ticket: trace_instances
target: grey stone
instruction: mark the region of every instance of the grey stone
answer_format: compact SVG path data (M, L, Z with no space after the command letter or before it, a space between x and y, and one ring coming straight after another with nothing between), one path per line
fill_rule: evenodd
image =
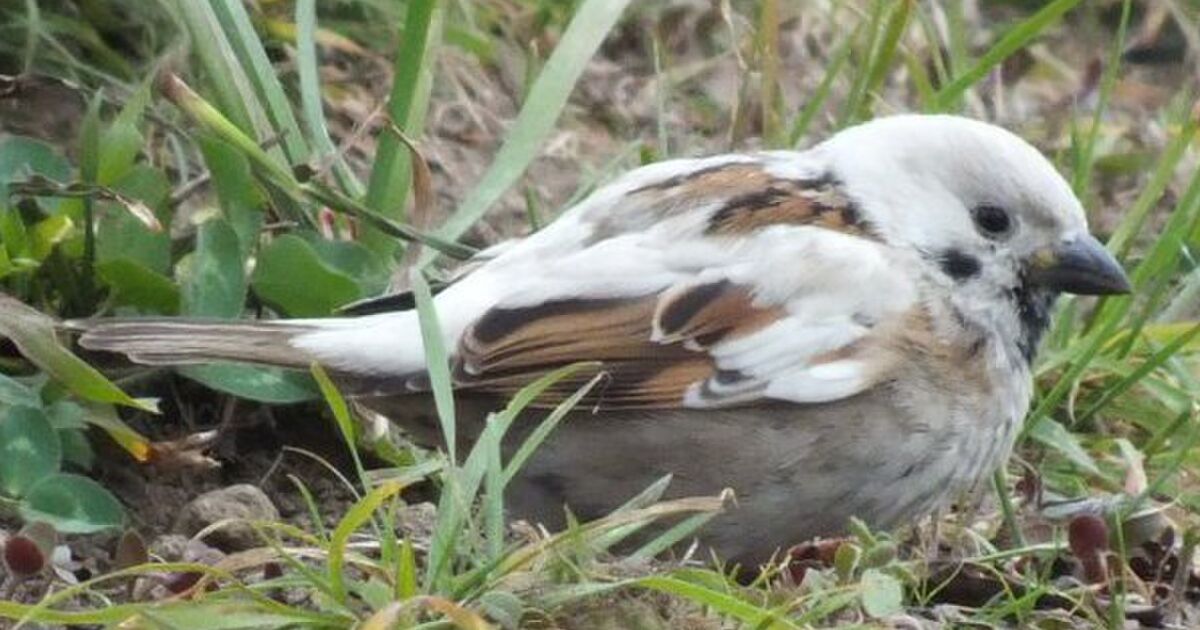
M264 492L254 485L239 484L200 495L185 506L174 523L174 532L188 536L193 536L210 525L224 520L233 519L241 522L226 524L205 535L204 541L216 548L228 552L254 548L263 544L248 521L279 521L279 512Z

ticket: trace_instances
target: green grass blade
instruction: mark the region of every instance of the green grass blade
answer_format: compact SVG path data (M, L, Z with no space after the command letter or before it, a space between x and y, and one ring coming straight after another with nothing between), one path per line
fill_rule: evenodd
M211 4L192 0L175 0L174 5L180 12L180 21L188 30L191 47L197 58L221 112L237 128L255 138L264 138L270 135L265 116L243 68L235 62L236 58Z
M310 365L310 371L319 388L326 403L334 417L336 424L350 454L360 482L365 490L370 488L370 482L358 453L358 438L356 425L346 401L323 367L315 362Z
M455 258L469 258L475 249L427 234L408 226L396 223L354 200L313 180L301 185L288 168L273 158L252 139L210 103L206 101L175 75L164 73L158 78L159 90L193 120L225 141L244 154L254 167L257 174L294 200L310 200L319 202L333 211L354 216L383 233L406 240L418 241L432 249Z
M437 512L437 519L426 565L425 591L450 592L452 576L450 572L453 559L462 552L460 546L467 537L466 529L473 527L472 510L486 471L488 455L501 438L493 416L488 418L486 428L479 437L463 465L448 467L444 476Z
M150 401L134 399L124 392L99 372L67 350L58 340L54 321L47 316L8 296L0 294L0 337L5 337L14 343L23 356L82 398L98 402L120 404L157 414L156 406Z
M1093 169L1095 148L1104 114L1108 106L1126 45L1126 34L1131 12L1132 0L1123 0L1116 36L1110 49L1099 85L1099 94L1086 139L1078 153L1078 159L1073 170L1072 187L1077 196L1082 197L1089 188Z
M243 68L263 106L272 127L273 137L278 137L288 162L293 165L307 162L310 154L276 70L271 63L253 26L241 0L212 0L211 5L223 30L237 58L238 64Z
M1079 416L1079 421L1084 421L1091 417L1115 398L1134 386L1145 377L1161 366L1195 338L1200 331L1200 324L1192 327L1148 358L1135 370L1116 383L1108 386L1100 397L1095 403Z
M407 599L416 595L418 587L416 553L410 537L405 537L397 562L397 567L395 583L397 588L395 592L397 599Z
M543 70L533 85L517 119L508 132L508 138L479 183L436 234L448 239L457 239L478 220L517 180L536 156L539 146L552 130L577 80L605 37L621 15L629 0L585 0L579 7ZM426 253L421 264L428 264L436 254Z
M823 108L831 93L834 82L838 77L850 56L853 42L859 38L864 27L860 24L851 35L843 40L834 51L829 63L824 70L825 74L815 90L807 99L804 106L793 123L789 132L788 145L797 149L816 116Z
M1189 111L1181 123L1180 131L1171 140L1163 151L1162 156L1153 171L1150 179L1143 188L1124 218L1109 240L1108 246L1122 261L1127 257L1134 241L1151 213L1171 182L1176 168L1187 152L1200 127L1200 117L1192 117Z
M875 52L880 46L881 35L880 25L888 6L884 0L875 0L871 6L870 16L864 32L865 40L865 52L859 62L857 72L837 123L839 129L852 123L866 96L867 84L870 75L869 68Z
M452 380L449 365L448 354L428 283L423 274L418 270L414 270L409 274L417 309L426 358L428 375L443 433L443 439L452 464L457 463L456 450L456 432L455 409Z
M404 488L403 484L392 482L386 482L373 489L348 509L345 515L338 524L331 536L327 564L330 587L337 601L344 604L346 601L347 593L344 568L346 561L347 546L353 533L370 521L386 500L398 494Z
M408 2L403 31L403 40L394 63L394 81L387 107L389 118L411 138L421 138L429 98L434 57L433 51L441 37L439 0L412 0ZM394 134L383 134L380 138L367 190L366 205L390 218L401 218L410 192L411 182L410 152ZM394 242L370 235L364 235L364 241L374 249L390 251L394 248Z
M659 478L644 489L611 512L611 516L626 514L650 507L662 500L663 496L673 480L673 474L669 473ZM609 548L650 524L649 520L629 523L615 528L600 535L593 545L597 548L602 549Z
M938 29L928 11L928 7L922 3L918 3L916 15L922 32L926 49L929 51L930 59L933 69L933 77L939 85L945 85L950 81L951 72L947 65L946 56L943 52L944 46ZM934 98L931 87L929 96L922 95L922 103L928 108L932 107ZM927 72L922 68L923 73Z
M320 509L315 497L304 482L300 478L293 474L288 474L287 477L300 495L307 510L315 535L321 543L328 545L329 539L329 533L326 528L321 513Z
M567 414L577 406L580 400L590 392L603 378L603 374L598 374L574 393L554 408L551 412L526 439L510 459L503 473L503 483L506 487L527 462L536 450L553 431ZM554 380L561 380L561 375Z
M703 526L716 516L716 513L701 513L689 517L673 526L665 532L640 547L629 555L629 559L635 561L647 561L652 559L675 544L692 535Z
M502 435L497 431L492 432L497 434L483 444L486 450L485 491L483 504L485 541L487 545L487 560L494 562L502 555L505 544L504 489L505 482L501 450Z
M296 62L299 78L299 89L303 119L308 130L317 163L332 159L332 169L343 192L353 197L361 197L364 192L364 187L347 164L330 137L325 118L320 82L316 40L316 0L298 0L296 4L297 48Z
M760 0L758 22L755 37L759 63L759 96L762 120L762 136L769 146L774 148L780 146L782 139L782 118L779 81L780 69L780 62L778 45L780 32L780 0ZM668 155L664 150L663 155Z
M775 611L758 606L742 598L726 593L714 590L705 586L670 576L651 576L637 581L636 585L689 600L739 621L747 627L775 630L777 629L800 630L801 626L794 624L785 616Z
M871 57L859 101L853 112L847 107L847 114L852 121L862 120L870 115L870 101L872 96L879 88L887 76L901 39L909 23L915 4L914 0L901 0L892 4L885 28Z
M935 104L936 111L947 111L952 109L966 91L980 81L994 68L1010 56L1023 48L1046 29L1056 23L1069 11L1079 4L1080 0L1053 0L1045 5L1035 13L1007 31L971 68L958 75L947 85L938 92Z

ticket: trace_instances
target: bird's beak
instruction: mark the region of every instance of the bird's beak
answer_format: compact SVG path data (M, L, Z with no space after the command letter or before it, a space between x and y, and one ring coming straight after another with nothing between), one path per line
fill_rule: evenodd
M1101 295L1130 293L1131 287L1130 281L1120 264L1105 248L1103 244L1089 234L1085 234L1076 238L1043 248L1034 253L1027 265L1027 280L1030 284L1057 291L1083 295Z

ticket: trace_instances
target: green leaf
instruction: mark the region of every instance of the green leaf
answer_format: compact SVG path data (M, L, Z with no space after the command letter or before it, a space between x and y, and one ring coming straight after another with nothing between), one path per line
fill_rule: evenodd
M34 407L16 406L8 409L0 419L0 489L7 497L22 497L28 489L42 479L57 472L61 464L62 451L58 435L43 411Z
M1057 421L1051 418L1046 418L1030 427L1029 436L1041 443L1056 450L1073 463L1089 473L1098 476L1102 476L1100 470L1090 454L1080 445L1078 437Z
M72 429L83 429L87 427L86 417L86 410L77 403L67 400L60 400L46 407L44 412L52 427L56 430L60 431Z
M4 206L4 200L0 198L0 243L7 253L8 259L12 259L29 256L31 247L27 229L20 215L15 208L8 208ZM5 180L0 179L0 187Z
M125 521L124 511L117 499L102 486L89 478L69 473L59 473L44 478L31 487L19 505L19 510L23 518L28 521L39 520L51 523L59 532L69 534L88 534L122 527Z
M199 382L213 389L234 395L244 399L273 404L290 404L317 399L319 394L312 380L306 374L280 369L238 364L216 364L184 367L179 370L182 375Z
M13 273L17 270L17 266L12 262L7 251L3 246L3 242L0 240L0 279L1 279Z
M66 240L73 232L74 224L68 216L60 214L51 216L37 222L29 233L32 238L30 244L31 245L29 255L39 262L44 260L58 244Z
M167 274L171 263L171 240L168 231L153 231L119 204L107 202L97 203L96 250L97 260L101 262L118 258L133 260L152 271ZM161 223L165 225L169 223L169 212L164 212L169 198L170 184L161 170L145 165L137 165L127 172L113 187L113 191L139 202L152 210Z
M168 278L145 267L141 264L129 259L120 258L105 261L97 265L97 271L100 278L112 291L111 298L115 306L133 306L144 312L172 315L179 313L180 301L180 292L178 287Z
M64 462L69 462L85 470L91 469L95 461L95 453L84 431L78 430L65 430L58 433L62 447L62 454Z
M110 185L126 175L133 166L134 162L144 143L144 139L138 128L149 94L149 87L145 84L127 103L119 116L100 134L99 158L95 184Z
M149 441L122 421L113 406L108 404L91 404L87 406L84 421L103 430L119 445L139 462L145 462L149 460L151 455L151 449Z
M371 250L357 242L324 239L314 231L302 231L294 234L304 239L313 248L324 263L355 281L359 286L361 295L368 296L379 295L386 290L390 277L390 273L387 264Z
M497 621L505 628L518 628L525 611L525 605L521 598L511 592L499 590L494 590L484 593L479 599L480 605L489 617Z
M20 382L0 373L0 405L24 405L36 407L41 405L41 401L36 391Z
M869 615L875 618L883 618L903 612L903 588L901 583L894 577L877 569L867 569L863 573L860 585L860 594L864 611Z
M585 0L580 6L531 89L517 119L508 131L506 141L479 183L435 235L449 239L457 239L485 213L517 180L536 156L541 143L553 130L558 117L584 68L628 4L628 0ZM425 265L435 256L428 250L422 260Z
M199 135L199 143L205 164L209 170L223 216L238 235L243 257L247 256L258 239L263 219L263 210L267 198L252 173L249 161L244 154L232 145L210 134Z
M50 318L7 296L0 294L0 336L8 337L25 357L77 395L87 400L120 404L154 412L156 408L151 404L131 398L92 367L72 354L59 343L55 333L55 323Z
M70 177L71 168L68 162L48 144L29 138L18 136L11 136L0 141L0 205L7 205L9 197L8 184L14 181L23 181L33 174L38 174L60 183L67 183ZM37 203L49 211L57 207L60 201L48 198L38 198Z
M212 219L199 226L195 253L190 258L190 266L182 283L182 313L193 316L233 318L242 313L246 292L246 285L238 236L226 221L219 219Z
M94 93L89 101L87 110L80 124L79 137L79 149L78 162L80 179L84 182L94 183L99 169L101 125L101 109L104 103L103 87Z
M352 278L326 264L308 242L295 235L285 235L276 239L260 253L251 281L254 291L264 302L293 317L317 317L329 315L339 307L362 297L358 286Z

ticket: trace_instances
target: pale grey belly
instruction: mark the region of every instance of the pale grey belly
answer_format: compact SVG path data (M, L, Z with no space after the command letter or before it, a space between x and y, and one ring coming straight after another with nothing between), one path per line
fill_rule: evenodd
M872 393L825 405L779 405L723 410L574 413L548 438L509 489L506 497L511 516L545 524L553 530L564 523L564 504L583 520L604 516L666 474L673 476L666 497L712 496L727 488L734 490L736 504L706 525L700 540L728 561L751 567L768 559L773 552L813 537L843 534L852 515L880 529L916 518L961 493L976 478L988 474L1008 448L1009 432L997 432L994 421L958 411L954 404L925 409L920 418L898 410L884 387ZM420 441L434 444L439 434L430 414L414 413L413 402L393 399L368 403L401 422ZM486 402L462 399L460 427L464 449L478 430ZM511 454L544 413L540 412L518 421L505 445Z

